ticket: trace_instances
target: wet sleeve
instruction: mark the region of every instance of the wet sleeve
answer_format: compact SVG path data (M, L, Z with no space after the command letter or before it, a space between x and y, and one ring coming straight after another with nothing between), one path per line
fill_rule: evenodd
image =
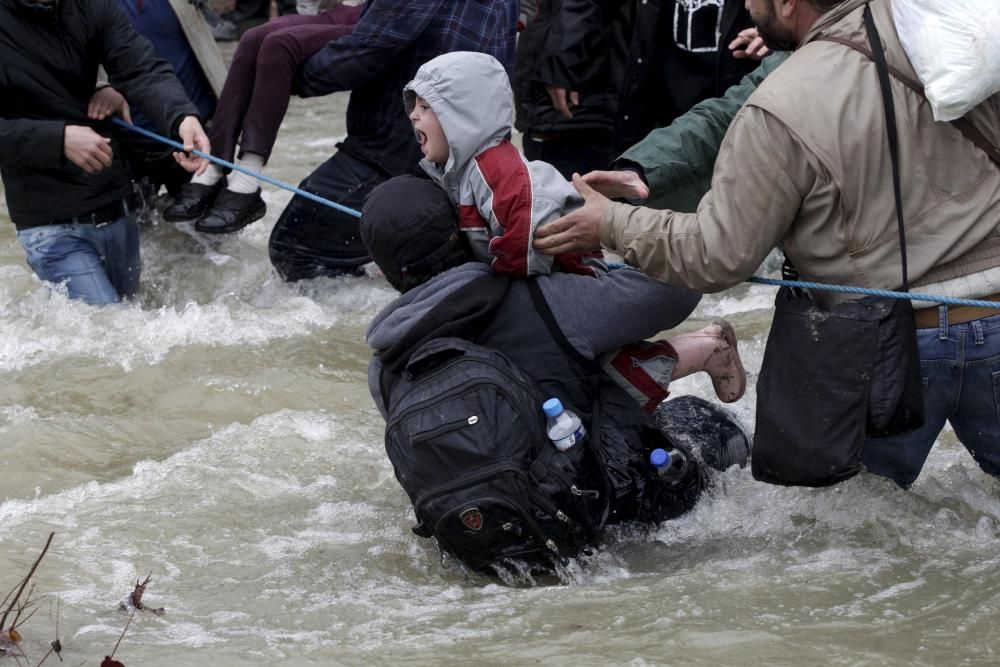
M59 168L65 163L64 152L64 133L66 122L52 120L0 119L0 167Z
M773 248L777 246L795 220L806 192L817 177L807 159L808 150L796 142L785 125L763 110L749 105L737 115L720 151L711 189L700 202L696 213L679 213L613 203L609 206L601 223L601 239L604 246L622 255L628 263L659 280L705 293L722 291L749 278Z
M372 0L351 33L330 42L301 66L296 81L296 92L303 97L319 96L352 89L378 76L397 54L417 40L441 9L444 0L410 0L403 2L388 0Z

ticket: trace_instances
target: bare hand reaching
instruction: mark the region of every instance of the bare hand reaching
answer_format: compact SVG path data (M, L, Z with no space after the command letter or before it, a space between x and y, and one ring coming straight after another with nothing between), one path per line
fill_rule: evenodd
M756 28L747 28L739 33L737 37L729 44L729 48L733 53L733 58L748 58L760 61L772 51L765 45Z
M600 234L600 224L610 200L589 186L579 174L573 174L573 185L584 199L584 205L562 217L537 229L533 245L535 249L550 255L597 250L601 249Z
M102 136L88 126L66 125L64 129L64 156L71 162L79 167L88 174L96 174L112 164L113 153L111 147L109 138Z
M628 170L619 171L594 171L587 174L582 177L583 182L590 186L595 190L606 197L613 199L623 198L630 200L645 200L649 195L649 188L636 171Z
M131 124L130 108L124 97L114 88L110 86L106 86L95 91L88 104L87 114L89 118L96 120L103 120L110 115L117 114L125 121Z
M211 151L210 141L204 131L199 120L194 116L188 116L183 119L178 129L179 136L184 146L184 152L177 152L173 154L175 159L185 170L199 175L203 174L209 163L207 159L195 155L190 152L196 149L207 154Z
M579 106L580 102L579 93L575 91L569 91L565 88L556 86L546 85L545 87L554 108L567 118L573 118L571 107Z

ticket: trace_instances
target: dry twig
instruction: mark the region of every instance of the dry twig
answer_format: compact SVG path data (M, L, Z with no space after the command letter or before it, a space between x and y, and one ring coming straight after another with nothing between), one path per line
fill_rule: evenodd
M28 574L24 577L16 594L0 619L0 631L2 631L9 615L16 605L20 597L28 583L48 549L54 536L54 532L49 534L46 544L42 551L36 559ZM22 608L19 608L18 615L20 614Z
M37 610L36 604L32 599L32 595L35 589L35 584L31 585L23 602L20 602L21 597L47 551L54 537L54 532L50 533L43 549L34 562L28 573L11 591L6 594L0 606L7 605L0 619L0 656L11 656L20 665L20 658L28 659L19 644L22 637L17 628L31 618ZM9 626L5 626L12 611L15 615ZM26 610L30 610L28 614L21 619Z

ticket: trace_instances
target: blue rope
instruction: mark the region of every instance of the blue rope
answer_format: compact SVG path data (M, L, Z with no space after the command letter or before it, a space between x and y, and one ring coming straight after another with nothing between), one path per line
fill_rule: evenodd
M747 282L767 285L784 286L835 292L858 294L898 299L906 299L950 305L968 306L1000 310L1000 302L968 299L913 292L903 292L837 285L832 285L803 281L794 281L755 277L748 278Z
M1000 302L966 299L921 293L903 292L817 283L813 282L772 279L754 276L746 281L765 285L794 287L805 289L876 296L890 298L915 300L950 305L970 306L1000 310ZM358 218L362 217L359 211L306 191L279 180L274 179L198 150L192 150L191 153L225 167L248 175L273 186L287 190L318 203ZM134 125L129 124L118 118L111 118L112 123L183 151L183 144ZM617 268L626 266L622 264L612 264L609 268Z
M288 190L300 196L357 218L361 218L361 212L281 181L247 169L228 161L216 157L198 150L191 150L193 154L225 167L245 174L276 187ZM111 118L112 123L178 149L184 152L184 145L140 127L128 123L118 118Z

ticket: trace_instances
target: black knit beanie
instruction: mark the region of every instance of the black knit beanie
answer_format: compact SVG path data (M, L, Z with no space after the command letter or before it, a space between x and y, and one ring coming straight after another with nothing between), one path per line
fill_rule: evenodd
M380 268L389 282L401 293L425 282L443 271L473 259L467 243L459 229L456 209L444 191L432 181L414 176L405 175L393 178L373 189L364 203L360 224L361 238L372 259Z

